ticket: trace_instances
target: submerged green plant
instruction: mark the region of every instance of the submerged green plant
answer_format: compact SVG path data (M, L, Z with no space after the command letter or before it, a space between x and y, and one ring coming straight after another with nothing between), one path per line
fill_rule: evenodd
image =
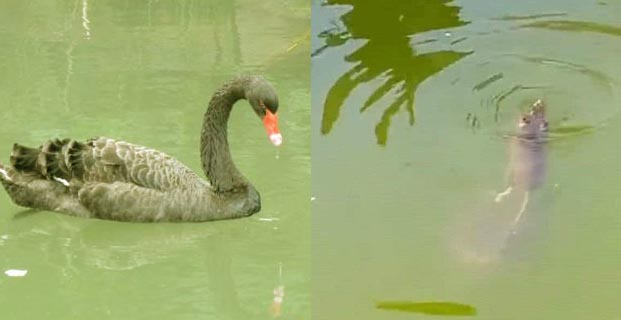
M400 301L386 301L375 304L377 309L417 313L432 315L463 316L473 316L477 314L476 308L472 306L460 303L446 302L422 302Z

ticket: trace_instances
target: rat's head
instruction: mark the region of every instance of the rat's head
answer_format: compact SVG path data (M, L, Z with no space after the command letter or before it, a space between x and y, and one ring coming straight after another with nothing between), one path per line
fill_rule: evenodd
M275 146L279 146L282 142L282 136L279 131L278 124L278 118L277 114L278 108L278 98L275 90L269 82L261 77L253 77L253 78L245 90L245 96L256 114L261 118L266 129L270 140Z
M530 136L537 136L548 131L548 123L545 117L545 106L541 100L537 100L532 106L529 112L522 114L518 125L520 129L520 134Z

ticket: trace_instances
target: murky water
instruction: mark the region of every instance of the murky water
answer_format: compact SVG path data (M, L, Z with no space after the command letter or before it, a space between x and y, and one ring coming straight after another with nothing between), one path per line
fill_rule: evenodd
M620 1L489 2L485 1L384 1L312 1L312 99L313 235L313 314L315 319L411 319L413 312L442 314L475 312L480 319L585 319L614 318L621 310L616 300L621 284L616 274L621 266L619 200L621 172L619 168L621 125L621 49ZM509 197L497 204L495 196L506 189L510 143L520 115L538 98L544 99L551 132L546 147L547 172L544 183L530 194L526 208L518 223L513 223L523 200Z
M309 319L309 245L310 206L309 71L308 66L310 9L305 1L262 2L250 1L105 1L62 1L8 2L1 4L0 45L0 158L6 163L14 142L35 146L52 137L88 138L99 135L113 137L163 150L200 172L199 135L202 116L211 93L234 73L261 73L273 83L279 92L281 128L286 143L278 149L271 146L258 119L242 101L234 110L229 128L233 157L241 171L253 182L263 197L263 210L249 219L198 224L135 224L79 219L48 212L30 212L12 204L4 192L0 193L0 317L4 319L160 319L270 319L279 313L273 305L274 289L284 286L284 299L280 311L283 318ZM10 269L27 269L26 277L10 278L3 272Z

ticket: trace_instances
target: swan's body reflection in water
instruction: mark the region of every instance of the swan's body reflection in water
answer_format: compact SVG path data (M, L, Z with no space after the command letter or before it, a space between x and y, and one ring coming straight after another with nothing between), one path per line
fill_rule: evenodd
M509 158L506 175L508 179L506 189L485 202L482 214L475 214L475 219L462 224L464 230L460 232L455 247L460 256L468 262L481 263L488 263L499 259L506 250L508 250L513 240L521 236L525 217L529 211L534 214L530 199L533 191L544 184L546 173L546 156L545 147L547 136L548 123L545 117L545 107L542 101L538 100L533 105L529 112L522 115L518 122L518 134L509 138Z
M188 290L204 291L203 300L205 307L203 312L214 315L221 319L237 319L250 318L257 316L242 308L237 290L236 280L233 275L232 268L234 263L230 253L231 247L227 240L228 236L224 235L219 229L207 229L200 233L198 228L179 228L178 232L171 232L162 228L149 229L146 238L144 233L138 237L127 235L127 231L112 228L108 231L120 234L111 236L108 245L100 239L94 239L92 244L84 243L86 260L99 268L111 270L124 270L145 269L172 266L169 277L178 279L177 288L171 287L167 290L178 290L182 292ZM184 265L184 263L171 263L178 255L193 254L193 265ZM187 310L186 312L194 313L198 310ZM171 279L161 279L166 283ZM161 295L171 295L163 291ZM109 305L117 305L112 301ZM201 295L192 295L196 297Z
M146 316L155 311L178 315L178 319L204 318L209 319L267 319L287 312L279 305L278 314L270 314L271 290L270 278L279 272L278 261L255 261L256 248L248 247L237 241L245 236L255 237L263 230L259 224L249 233L248 228L238 224L220 225L216 228L203 224L128 224L91 220L74 219L62 221L54 219L49 213L40 213L13 220L11 237L3 246L19 246L36 243L36 247L21 248L39 252L36 263L20 262L19 266L29 270L31 275L35 276L44 272L57 275L49 285L55 288L54 295L49 296L49 300L73 301L72 310L65 310L66 314L82 314L89 310L98 310L119 318L135 318L139 315ZM284 290L285 284L278 275L277 288ZM256 289L248 290L248 283L253 283ZM56 221L53 225L49 223L50 216ZM147 308L155 303L159 304L157 308Z

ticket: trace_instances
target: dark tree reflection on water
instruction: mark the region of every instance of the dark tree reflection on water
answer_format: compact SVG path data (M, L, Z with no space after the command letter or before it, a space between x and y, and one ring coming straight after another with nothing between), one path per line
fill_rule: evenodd
M410 37L415 34L431 30L457 27L467 23L458 18L459 8L454 6L448 6L446 0L430 1L419 0L415 1L391 0L380 1L336 0L329 0L323 5L350 5L352 9L339 18L345 29L338 27L331 28L320 33L319 37L324 39L324 45L312 54L317 55L329 48L344 45L349 39L366 39L366 43L355 51L345 56L345 60L355 66L343 74L333 85L325 98L321 129L322 134L329 134L339 117L342 106L353 91L362 84L381 77L385 81L368 96L360 111L366 111L391 92L395 93L394 99L386 106L383 115L374 129L378 144L385 145L388 137L388 129L392 119L404 106L409 115L409 121L412 126L415 121L415 95L417 87L426 79L469 54L455 51L440 51L418 54L410 44Z

